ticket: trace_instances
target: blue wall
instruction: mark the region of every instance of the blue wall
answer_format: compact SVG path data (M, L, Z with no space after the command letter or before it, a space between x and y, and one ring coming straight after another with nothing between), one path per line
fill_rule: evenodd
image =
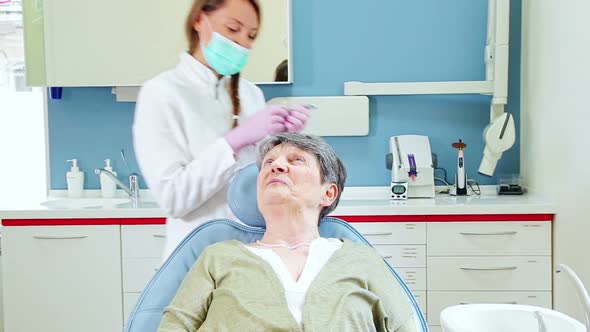
M293 0L293 50L294 83L290 85L261 85L267 99L280 96L342 95L344 81L383 82L485 80L485 68L483 57L486 36L487 0L455 0L389 1ZM477 171L483 152L482 131L489 121L490 98L485 96L386 96L370 97L370 134L364 137L327 137L327 141L334 146L346 165L349 175L347 186L387 186L391 175L385 167L384 156L388 151L389 136L401 134L421 134L429 136L433 152L439 155L439 165L446 169L450 178L455 174L456 152L450 145L460 138L467 143L466 160L468 175L483 184L495 184L496 179L479 175ZM104 164L103 159L113 158L115 168L123 178L128 174L119 157L120 148L125 148L132 168L137 170L132 148L131 131L134 103L117 103L109 88L64 88L63 100L49 100L49 132L51 189L66 189L65 174L69 168L66 159L78 158L81 169L86 172L85 186L89 189L99 189L98 177L91 170ZM513 114L518 128L520 108L520 42L521 2L517 0L511 3L509 100L507 110ZM503 155L494 174L519 173L519 140L517 144Z

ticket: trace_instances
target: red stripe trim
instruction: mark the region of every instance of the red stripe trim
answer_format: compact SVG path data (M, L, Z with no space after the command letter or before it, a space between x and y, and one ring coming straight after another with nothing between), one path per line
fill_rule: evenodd
M368 215L364 216L358 215L353 216L334 216L334 217L342 219L348 222L427 222L427 216L423 215Z
M166 218L123 218L125 219L120 219L120 224L123 225L157 225L166 224Z
M472 214L470 215L429 215L427 219L429 222L436 221L464 222L475 221L544 221L550 221L554 218L552 214L482 214L480 215Z
M471 215L377 215L333 216L349 222L453 222L504 221L508 222L513 221L550 221L554 218L552 214L473 214ZM74 219L5 219L1 220L2 226L66 226L89 225L162 225L166 223L166 218L106 218L100 219L94 218L86 219L76 218Z
M65 226L88 225L119 225L121 220L121 219L110 218L100 219L91 219L2 219L2 226Z
M96 225L151 225L166 224L166 218L112 218L96 219L98 218L84 219L77 218L73 219L5 219L1 220L3 226L73 226Z
M344 216L333 216L349 222L446 222L466 222L489 221L507 221L550 221L554 218L552 214L472 214L467 215L366 215Z

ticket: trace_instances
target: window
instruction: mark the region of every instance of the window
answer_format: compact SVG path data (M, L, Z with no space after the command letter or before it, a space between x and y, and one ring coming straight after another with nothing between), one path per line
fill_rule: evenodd
M47 187L46 181L47 177L46 140L46 127L44 102L45 98L43 88L31 88L26 86L25 75L24 48L22 14L22 0L0 0L0 198L1 206L10 207L18 198L37 199L41 200L45 196Z

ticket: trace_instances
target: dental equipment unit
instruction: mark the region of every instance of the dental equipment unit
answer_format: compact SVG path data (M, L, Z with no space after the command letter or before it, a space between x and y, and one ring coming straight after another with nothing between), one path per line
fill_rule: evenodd
M484 151L484 155L479 168L479 173L489 176L492 176L495 170L498 161L502 155L502 153L510 148L515 142L516 137L514 119L510 113L503 113L495 118L484 130L483 137L485 145Z
M564 264L558 264L555 272L558 273L564 272L571 280L575 285L578 297L583 307L585 321L586 331L590 332L590 297L581 280L577 274L568 266Z
M394 200L404 200L408 198L432 198L435 196L434 175L432 156L429 140L427 136L415 135L399 135L390 138L390 153L386 155L386 167L391 170L391 188L390 198Z
M488 0L488 8L486 44L484 49L485 75L485 81L454 81L370 83L355 81L344 82L344 94L348 96L391 95L431 95L454 94L478 94L491 96L490 113L490 122L493 127L498 117L503 117L508 98L509 37L510 23L510 0ZM511 145L506 147L506 143L502 143L503 150L494 148L499 142L491 137L489 132L484 131L484 136L487 136L486 151L479 170L482 174L492 176L495 169L495 165L500 157L502 152L508 149Z
M467 195L467 180L466 176L464 154L464 150L467 146L460 138L459 141L452 144L452 148L453 147L458 149L457 168L455 179L455 187L451 190L451 194L459 196Z

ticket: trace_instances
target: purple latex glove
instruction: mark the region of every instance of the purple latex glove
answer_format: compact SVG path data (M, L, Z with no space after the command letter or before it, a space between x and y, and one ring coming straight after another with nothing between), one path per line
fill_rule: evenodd
M231 130L224 136L236 155L242 148L256 143L267 136L286 131L285 118L289 116L289 112L284 106L278 105L271 105L257 112L251 117L235 128Z
M305 125L310 113L309 109L302 105L291 105L286 108L289 110L289 114L285 118L284 124L287 132L298 132L304 129Z

